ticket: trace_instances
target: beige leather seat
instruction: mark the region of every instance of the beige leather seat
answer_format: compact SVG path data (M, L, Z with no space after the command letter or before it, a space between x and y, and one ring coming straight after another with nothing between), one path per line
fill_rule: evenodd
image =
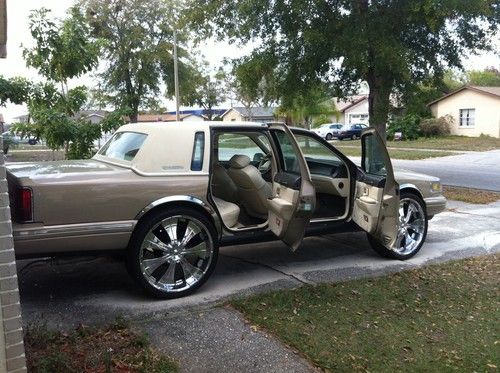
M223 221L226 226L230 228L236 226L240 212L240 208L235 204L231 202L226 201L216 197L212 197L215 203Z
M245 155L234 155L229 162L230 167L227 173L237 186L237 194L239 202L250 216L264 219L268 219L268 198L272 196L272 190L269 184L263 179L261 174L257 168L250 164L250 158Z
M212 172L212 179L211 183L212 189L212 195L226 201L232 202L234 203L237 199L237 187L231 178L228 174L227 170L220 164L216 163L213 167Z

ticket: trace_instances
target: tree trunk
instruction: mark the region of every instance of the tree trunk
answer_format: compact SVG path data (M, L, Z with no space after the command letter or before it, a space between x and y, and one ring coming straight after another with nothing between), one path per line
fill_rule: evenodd
M369 87L369 95L368 99L369 105L369 125L376 128L383 140L386 141L386 127L390 105L390 95L392 88L392 82L388 82L381 79L371 78L373 79L367 79Z
M130 123L136 123L138 119L138 110L132 110L132 111L129 117L130 119Z

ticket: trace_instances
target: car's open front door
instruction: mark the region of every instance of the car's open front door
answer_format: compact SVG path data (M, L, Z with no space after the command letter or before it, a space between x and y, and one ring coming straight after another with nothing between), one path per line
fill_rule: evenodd
M361 168L364 172L358 172L355 191L352 218L360 227L378 240L381 244L390 249L394 246L397 236L398 229L399 199L399 186L395 180L392 166L388 152L380 136L373 127L363 131L361 136L362 152Z
M273 195L269 202L269 227L271 231L294 251L300 246L307 226L315 208L315 191L307 164L293 134L284 124L273 124L269 127L279 154L278 164L279 170L273 178Z

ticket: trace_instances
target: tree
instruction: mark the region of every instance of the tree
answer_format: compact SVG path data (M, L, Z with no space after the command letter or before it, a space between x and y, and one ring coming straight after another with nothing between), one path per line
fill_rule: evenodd
M466 71L465 75L463 80L464 84L482 86L500 86L500 71L493 67L491 67L484 70L474 70Z
M462 67L461 58L465 54L490 48L488 37L495 32L500 14L498 2L487 0L466 1L446 0L340 0L336 1L316 0L275 1L247 0L228 1L222 0L191 0L187 17L192 24L205 34L242 42L256 41L253 56L266 58L277 79L277 89L281 100L290 101L306 92L307 88L319 82L327 83L340 97L355 91L361 81L366 81L369 87L369 103L370 125L375 126L384 137L390 104L390 96L395 88L417 83L432 73L440 75L446 67Z
M208 69L208 65L205 63L196 69L190 66L186 66L180 71L181 93L181 102L187 105L192 106L197 105L203 108L204 114L210 122L215 116L214 108L225 100L225 91L223 85L223 75L220 71L213 75Z
M102 89L107 92L114 105L120 108L129 108L131 122L136 122L139 109L157 100L160 96L161 82L167 82L167 95L172 96L174 91L173 78L173 36L177 23L175 15L177 11L173 1L163 0L81 0L80 5L86 10L88 21L92 28L94 37L104 40L104 57L106 66L100 77L103 82ZM185 44L185 36L177 29L177 38L180 45L178 49L181 66L184 59L188 57L187 51L181 46Z
M87 99L87 89L82 85L69 90L68 79L79 77L97 67L99 51L99 42L91 40L89 30L83 16L77 7L72 7L69 11L67 18L57 24L49 18L50 11L44 8L32 12L30 16L30 31L35 43L33 48L23 48L23 55L28 66L38 69L39 73L46 78L46 82L31 84L25 93L24 100L28 107L31 124L17 126L17 130L45 138L49 147L53 149L65 148L67 157L74 158L88 157L92 154L93 141L101 136L100 127L76 116ZM56 89L56 85L60 85L60 90Z
M335 104L329 97L326 90L321 87L315 86L305 93L295 97L293 101L282 104L279 109L280 113L291 119L293 124L303 126L310 130L314 119L321 116L332 116L338 114Z

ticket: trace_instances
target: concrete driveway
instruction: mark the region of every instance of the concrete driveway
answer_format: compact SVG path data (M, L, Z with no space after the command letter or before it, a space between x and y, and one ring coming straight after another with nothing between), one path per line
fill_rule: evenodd
M226 307L214 307L230 296L242 296L266 290L287 288L323 282L331 282L403 270L433 262L438 262L500 251L500 201L486 206L450 203L448 211L438 215L430 222L427 242L417 256L406 262L384 259L377 256L369 247L364 234L356 233L307 238L299 251L292 254L281 242L274 242L222 248L218 265L212 278L194 295L176 300L159 301L146 297L128 276L121 262L109 259L81 258L57 262L37 261L19 261L18 266L23 320L25 324L42 320L50 326L65 329L80 323L88 325L111 322L120 314L131 320L132 327L148 334L153 347L178 361L182 372L304 372L319 372L311 363L270 335L249 325L237 311Z
M194 307L207 307L230 296L240 296L264 290L292 287L304 284L336 281L400 270L432 262L488 253L500 250L500 202L482 206L452 202L449 210L436 216L430 221L427 241L420 253L411 260L403 262L380 258L369 247L363 233L352 233L306 238L299 252L291 253L280 241L221 248L219 262L214 274L198 292L188 297L165 301L153 300L144 295L129 277L122 263L117 260L102 258L79 258L54 261L18 261L20 289L24 321L29 322L43 317L51 323L66 325L94 320L113 320L117 314L133 316L157 312L174 312Z

